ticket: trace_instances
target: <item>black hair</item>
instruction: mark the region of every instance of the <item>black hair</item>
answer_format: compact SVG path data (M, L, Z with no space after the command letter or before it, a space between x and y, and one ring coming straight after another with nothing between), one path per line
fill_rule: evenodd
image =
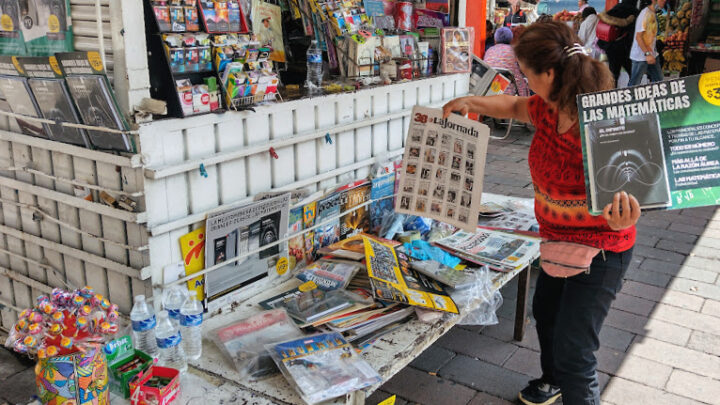
M584 20L590 15L597 14L595 9L594 8L589 6L582 10L582 19Z

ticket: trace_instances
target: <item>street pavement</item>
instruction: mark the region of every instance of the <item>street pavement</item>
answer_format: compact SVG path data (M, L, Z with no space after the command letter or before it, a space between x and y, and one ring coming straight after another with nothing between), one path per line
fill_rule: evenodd
M625 285L615 301L601 333L601 348L597 353L603 403L611 405L638 404L720 404L720 398L720 226L720 214L713 207L678 211L644 213L638 225L638 238L632 265L627 273ZM365 403L374 405L393 395L397 395L396 405L411 403L430 405L496 405L514 403L518 391L531 379L539 376L539 348L531 312L525 337L520 343L512 340L513 322L517 285L514 280L503 289L504 303L498 312L500 324L486 327L460 326L454 328L372 395ZM533 134L519 127L507 140L490 142L484 186L486 192L523 197L533 197L527 162L527 153ZM0 404L28 403L35 391L32 363L19 359L3 348L0 352Z

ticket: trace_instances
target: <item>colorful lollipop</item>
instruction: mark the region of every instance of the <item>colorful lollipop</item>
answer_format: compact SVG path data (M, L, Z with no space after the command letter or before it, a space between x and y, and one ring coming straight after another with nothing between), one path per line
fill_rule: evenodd
M15 330L18 332L25 332L28 328L29 324L28 323L25 319L21 319L16 323L15 328Z
M48 346L45 350L47 356L49 357L56 356L58 353L58 349L56 346L50 345L52 346Z
M42 314L40 312L36 311L33 310L28 316L27 318L28 322L35 323L37 323L42 322L43 318Z
M107 320L110 322L115 322L119 319L118 306L116 305L111 305L107 313Z
M38 323L32 323L28 328L28 333L31 335L36 335L42 332L42 326Z
M79 291L79 293L82 297L86 299L90 299L92 298L94 294L94 289L93 291L92 287L86 286Z
M73 305L78 308L83 306L85 304L85 300L82 296L78 295L74 295L72 299Z
M58 307L53 304L49 302L46 302L42 307L42 312L46 315L50 315L56 312L57 312Z
M51 336L57 336L61 334L64 328L61 324L54 323L56 324L52 324L48 330L48 331Z
M81 316L88 316L90 315L92 311L92 307L89 305L83 305L83 306L79 308L78 314Z
M60 346L65 349L70 349L73 345L73 339L70 337L63 337L60 342Z
M19 315L19 319L24 319L28 318L31 313L31 309L24 309Z
M83 316L80 316L76 318L76 327L78 331L86 329L88 326L88 320L87 318Z
M118 328L118 326L114 324L112 324L108 322L102 322L100 325L100 329L101 333L106 334L113 334L117 332Z
M29 350L28 349L26 345L25 346L22 340L18 340L14 343L13 347L16 352L21 353L25 353Z
M23 339L22 343L28 348L33 348L38 345L37 344L38 342L36 337L32 336L27 336Z
M63 323L65 318L65 314L61 311L57 311L51 315L52 321L56 323Z
M38 357L38 358L43 359L47 357L46 350L42 348L40 348L37 353Z

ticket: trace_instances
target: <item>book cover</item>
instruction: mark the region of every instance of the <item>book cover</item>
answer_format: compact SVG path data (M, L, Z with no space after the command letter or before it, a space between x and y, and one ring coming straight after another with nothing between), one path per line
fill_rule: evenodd
M16 76L0 76L0 91L4 97L8 102L11 112L17 114L40 118L41 114L40 110L31 92L27 78ZM36 121L24 120L21 118L16 118L19 127L24 134L41 138L49 139L45 125Z
M25 43L20 20L21 14L18 0L4 0L0 2L0 33L0 55L26 55Z
M386 175L378 177L372 179L371 193L370 197L373 202L370 206L370 222L371 220L370 232L377 234L381 229L383 217L387 214L393 212L394 200L392 197L394 193L395 181L395 171Z
M607 204L612 203L614 194L623 190L636 197L641 207L662 207L670 204L670 192L659 123L656 113L612 120L595 121L587 124L585 132L588 155L593 211L602 211Z
M64 80L60 79L36 79L30 78L28 82L44 118L58 122L81 123L79 115L75 108ZM85 130L56 124L47 124L50 137L54 140L90 148L92 146Z
M77 76L69 76L65 79L84 124L88 125L121 130L126 130L124 122L114 101L105 76L95 75L79 75ZM127 135L93 130L89 130L88 135L93 146L99 149L117 150L131 152L133 148Z
M45 56L60 52L68 52L74 49L72 22L70 14L70 0L23 0L19 2L21 6L22 22L21 27L25 41L25 46L28 54L35 56Z
M340 241L340 221L338 217L340 213L340 193L333 193L317 202L317 216L315 220L316 225L323 224L315 230L311 256L313 260L318 258L317 250L321 248Z
M340 240L370 230L370 207L367 205L343 215L340 219ZM340 193L340 212L346 212L370 200L371 194L371 183L366 183Z

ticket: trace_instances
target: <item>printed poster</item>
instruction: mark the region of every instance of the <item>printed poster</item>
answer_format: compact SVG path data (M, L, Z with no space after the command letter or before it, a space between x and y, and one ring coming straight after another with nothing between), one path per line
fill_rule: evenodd
M253 32L262 45L270 46L272 49L269 59L276 62L286 62L285 50L283 40L281 7L279 6L267 3L261 0L253 0L252 5L252 22Z
M453 114L446 119L442 119L442 110L415 106L412 112L412 121L409 127L404 157L404 169L395 203L396 212L432 218L472 232L476 230L480 208L486 156L489 137L489 128L481 123Z
M25 43L20 21L21 14L18 0L5 0L0 3L0 55L18 56L26 54Z
M650 84L578 96L579 119L585 167L585 178L590 214L599 215L617 191L625 191L636 197L643 209L679 209L720 204L720 71Z
M263 246L274 243L287 235L290 197L290 192L279 196L259 201L235 208L208 215L206 222L206 246L205 269L226 262L231 261L215 271L207 273L205 279L205 301L209 312L230 304L234 295L232 292L252 282L268 276L280 276L285 274L288 268L287 243L282 243L260 250ZM230 260L242 255L236 262Z
M27 54L31 56L49 56L59 52L70 52L74 50L72 25L71 21L69 0L21 0L20 5L20 15L19 20L25 43Z
M204 269L205 259L205 226L188 233L179 238L185 271L185 276L189 276ZM204 301L204 276L200 276L187 281L188 289L196 291L198 300Z

